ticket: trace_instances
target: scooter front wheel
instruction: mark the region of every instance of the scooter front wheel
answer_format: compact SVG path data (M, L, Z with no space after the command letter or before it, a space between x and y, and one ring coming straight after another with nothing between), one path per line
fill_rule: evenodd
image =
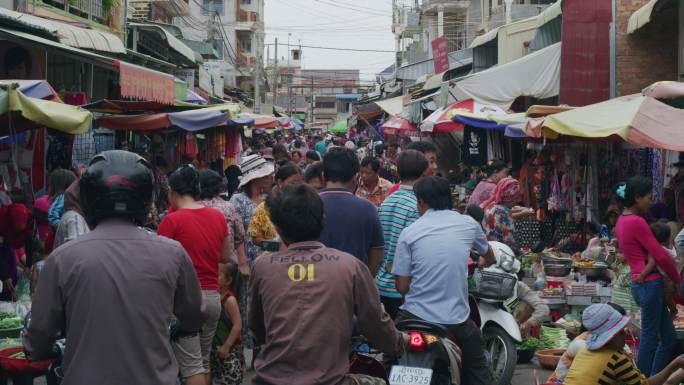
M485 349L490 360L494 378L496 385L510 385L514 372L517 361L517 353L515 341L501 328L497 326L487 326L483 332L483 336L485 344Z

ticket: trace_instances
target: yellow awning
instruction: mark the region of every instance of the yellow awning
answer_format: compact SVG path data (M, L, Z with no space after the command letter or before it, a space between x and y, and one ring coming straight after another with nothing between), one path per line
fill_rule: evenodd
M27 97L13 86L9 86L0 88L0 114L10 111L21 113L22 117L34 123L70 134L81 134L87 132L91 124L92 116L90 112L79 107L45 100Z
M650 1L633 13L628 21L627 33L630 34L650 22L651 16L655 6L660 0L650 0Z
M602 138L617 135L627 140L631 122L645 98L642 94L634 94L583 107L552 115L547 116L543 127L562 135L590 138Z

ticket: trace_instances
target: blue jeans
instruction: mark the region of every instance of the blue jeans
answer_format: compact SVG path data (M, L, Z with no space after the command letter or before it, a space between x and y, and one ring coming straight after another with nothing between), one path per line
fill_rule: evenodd
M676 339L676 334L673 322L665 303L663 283L662 278L640 284L632 282L632 293L636 302L641 308L641 330L639 350L637 360L637 368L647 377L657 374L669 364L673 355Z

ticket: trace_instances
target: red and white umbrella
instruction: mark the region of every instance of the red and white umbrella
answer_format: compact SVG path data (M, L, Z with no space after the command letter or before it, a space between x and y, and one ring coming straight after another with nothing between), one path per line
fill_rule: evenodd
M398 115L396 115L389 118L382 124L381 129L384 134L389 135L398 135L396 134L406 135L418 132L416 125L411 122L407 119Z
M503 115L507 113L504 110L497 106L482 104L471 99L457 102L445 108L441 108L435 111L422 122L420 126L421 131L428 132L442 133L452 131L463 131L464 125L457 122L453 121L453 116L460 115L477 118L485 118L490 115Z

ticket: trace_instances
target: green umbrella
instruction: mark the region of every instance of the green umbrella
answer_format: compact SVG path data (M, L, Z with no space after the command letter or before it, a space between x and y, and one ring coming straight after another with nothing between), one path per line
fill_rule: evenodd
M348 132L347 121L345 120L341 120L337 122L330 128L330 130L328 131L335 133L346 133Z

